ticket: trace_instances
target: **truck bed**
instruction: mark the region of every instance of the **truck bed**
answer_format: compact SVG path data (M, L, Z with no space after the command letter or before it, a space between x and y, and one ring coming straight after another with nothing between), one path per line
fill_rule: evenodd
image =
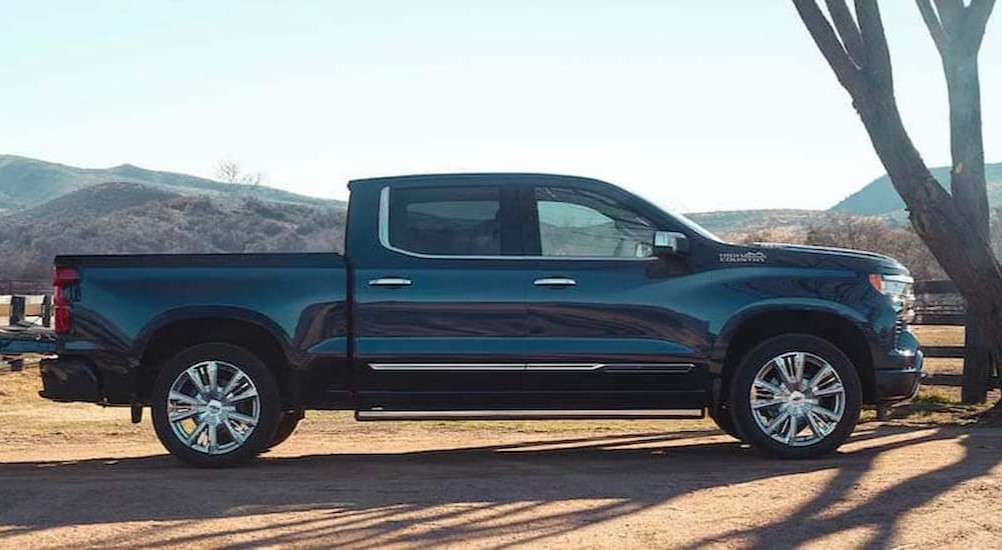
M55 266L60 267L237 267L344 267L344 258L338 253L250 253L248 254L151 254L129 255L64 255L55 257Z

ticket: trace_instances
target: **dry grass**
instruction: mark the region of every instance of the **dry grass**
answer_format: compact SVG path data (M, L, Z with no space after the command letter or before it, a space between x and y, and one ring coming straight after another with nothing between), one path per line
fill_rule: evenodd
M963 345L964 341L965 329L961 326L914 326L910 328L918 338L922 345L935 346Z

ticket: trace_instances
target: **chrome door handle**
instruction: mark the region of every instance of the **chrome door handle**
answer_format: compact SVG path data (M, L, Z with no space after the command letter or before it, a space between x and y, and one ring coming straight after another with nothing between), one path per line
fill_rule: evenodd
M368 282L369 286L399 287L411 286L412 281L409 279L398 277L383 277L381 278L373 279Z
M548 277L535 280L534 285L538 287L570 287L576 285L576 280L564 277Z

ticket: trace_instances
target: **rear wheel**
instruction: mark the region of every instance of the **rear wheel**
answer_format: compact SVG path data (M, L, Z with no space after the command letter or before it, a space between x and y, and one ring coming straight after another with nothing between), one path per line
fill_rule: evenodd
M737 439L743 441L744 439L737 430L730 408L726 406L722 406L721 408L715 411L710 411L709 415L720 430Z
M221 467L234 465L252 458L264 450L274 440L280 419L280 398L274 377L261 360L247 350L233 345L212 343L195 346L180 353L168 362L158 376L154 387L152 413L155 430L161 442L171 454L192 465L203 467Z
M783 458L813 458L832 452L848 439L858 420L861 404L861 386L857 372L845 354L828 341L807 334L789 334L770 339L752 349L742 360L732 381L730 400L737 429L754 448L767 454Z

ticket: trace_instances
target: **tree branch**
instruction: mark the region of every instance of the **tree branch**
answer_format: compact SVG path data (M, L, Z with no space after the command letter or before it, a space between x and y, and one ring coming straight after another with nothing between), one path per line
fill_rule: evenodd
M962 29L965 7L964 9L963 0L935 0L936 7L942 26L948 35L957 36Z
M985 31L987 22L990 16L996 0L972 0L971 4L965 10L967 14L965 19L964 30L964 36L970 37L972 53L976 53L980 48Z
M855 0L856 13L863 40L867 53L866 67L869 75L875 82L886 88L888 93L893 93L893 80L890 55L879 9L876 0Z
M929 0L916 0L916 4L922 16L926 26L941 56L945 56L949 48L949 42L938 16Z
M854 97L863 91L862 73L849 56L832 27L814 0L792 0L803 23L808 30L817 46L829 64L842 86Z
M826 0L826 4L834 26L850 58L854 61L856 66L862 68L866 61L866 55L860 31L847 5L845 0Z

